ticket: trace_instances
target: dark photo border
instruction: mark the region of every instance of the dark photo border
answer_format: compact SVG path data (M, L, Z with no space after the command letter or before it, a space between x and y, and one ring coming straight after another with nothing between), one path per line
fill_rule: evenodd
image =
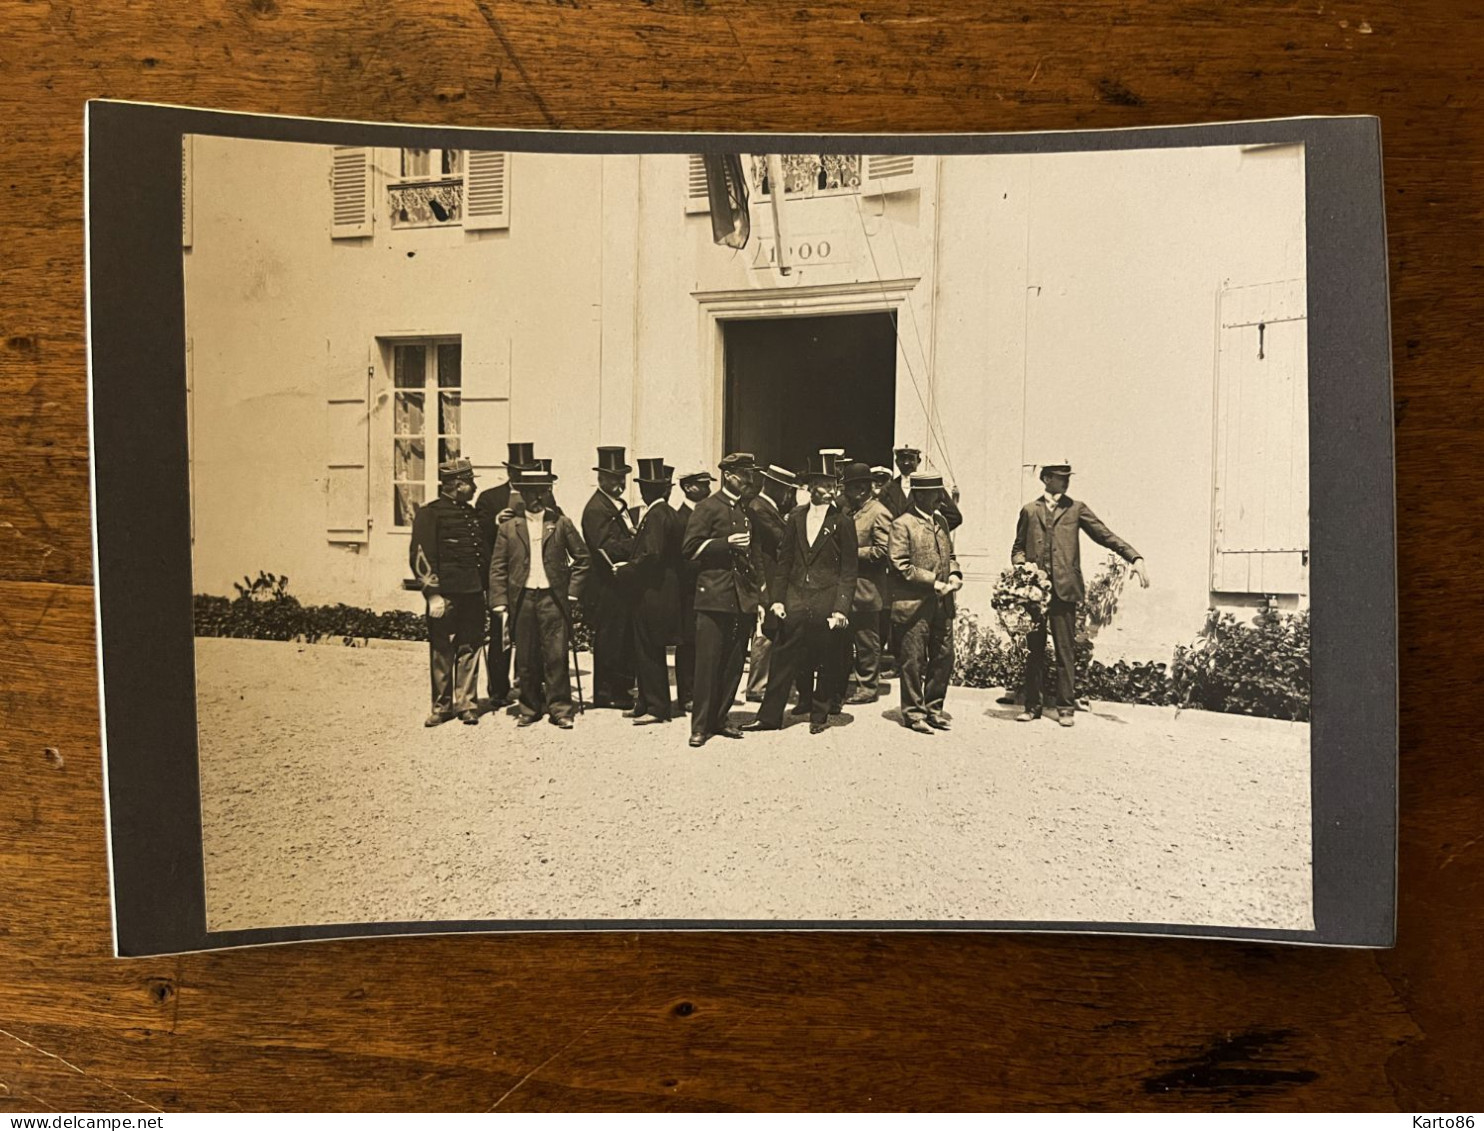
M1369 117L1292 119L1196 126L1016 134L806 135L551 132L387 125L242 114L97 100L87 105L85 146L90 437L101 710L116 952L136 956L315 939L464 932L623 930L1060 931L1219 938L1368 947L1394 944L1396 899L1397 619L1391 353L1379 121ZM215 932L207 931L197 749L186 406L184 272L181 251L181 139L185 133L341 145L573 152L826 151L846 136L855 150L922 154L1000 154L1286 143L1306 145L1312 668L1311 777L1314 929L1305 931L1152 923L969 921L498 920L332 924Z

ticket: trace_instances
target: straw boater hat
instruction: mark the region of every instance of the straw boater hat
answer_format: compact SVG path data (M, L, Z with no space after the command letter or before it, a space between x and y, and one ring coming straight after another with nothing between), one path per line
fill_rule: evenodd
M671 482L671 477L666 470L673 472L673 469L667 469L662 458L639 458L639 470L635 478L637 483L664 484Z
M787 487L798 487L798 476L793 472L774 464L770 464L760 469L763 476Z
M703 468L689 471L679 477L679 482L683 485L689 482L703 479L709 481L714 481L715 477L709 470Z
M592 470L615 474L627 474L633 470L625 461L625 448L621 446L601 446L597 448L598 458L598 463Z
M915 473L910 477L911 488L914 492L920 490L943 489L944 483L942 475L937 473Z
M474 478L474 467L471 460L467 458L459 457L440 463L438 473L440 481L462 477Z
M503 465L509 470L531 467L537 463L533 443L517 442L508 442L508 458Z

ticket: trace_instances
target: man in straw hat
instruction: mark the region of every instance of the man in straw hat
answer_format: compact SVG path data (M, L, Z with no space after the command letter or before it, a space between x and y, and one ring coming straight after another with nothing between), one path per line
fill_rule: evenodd
M892 518L886 508L873 494L873 470L861 461L846 465L843 478L843 492L847 511L855 524L858 553L856 589L850 612L850 692L847 702L853 704L874 703L878 696L881 653L880 617L889 568L889 546Z
M630 563L634 555L635 526L623 498L631 467L625 461L625 449L619 445L598 447L597 489L583 510L581 529L593 562L582 606L593 635L593 706L633 711L634 673L633 612L636 593Z
M644 725L669 722L672 714L666 647L680 640L681 589L683 524L668 502L675 470L660 459L640 458L637 479L643 501L638 509L633 569L637 591L634 628L638 693L634 725Z
M749 641L764 582L762 564L750 521L742 505L756 465L752 453L731 453L721 461L722 490L698 502L687 525L682 548L683 556L696 567L695 613L696 621L696 656L690 746L701 747L714 735L740 739L743 733L729 722L729 711L739 685Z
M1073 468L1066 460L1042 465L1040 473L1045 493L1021 508L1012 549L1012 564L1032 563L1039 566L1051 578L1052 594L1044 620L1027 636L1028 650L1024 709L1016 721L1031 722L1042 716L1046 640L1049 629L1055 647L1057 668L1056 706L1060 725L1074 726L1075 696L1075 621L1077 605L1085 598L1085 586L1080 567L1080 534L1085 531L1095 542L1131 563L1131 572L1145 589L1149 584L1147 568L1140 553L1110 530L1085 503L1072 499L1066 494Z
M921 467L921 450L915 446L905 445L894 449L894 456L900 474L883 488L881 499L894 519L912 509L910 498L910 479ZM938 506L952 532L962 524L963 518L955 498L945 490L940 490Z
M489 598L493 614L503 617L508 611L519 679L518 726L529 726L546 714L554 726L572 729L574 709L571 697L568 658L571 627L570 606L580 598L589 566L589 554L570 519L550 511L550 489L556 477L538 467L519 472L513 483L523 507L500 526L490 564Z
M676 688L677 709L682 713L689 713L692 701L695 666L695 631L696 621L694 609L696 571L683 554L680 578L681 610L680 639L675 648ZM685 499L676 509L683 537L695 504L711 495L714 476L704 467L692 470L681 476L678 481Z
M467 725L477 725L478 657L485 636L484 597L488 560L485 539L471 501L475 491L473 464L468 458L456 458L439 464L439 497L418 509L411 531L409 563L426 597L432 697L432 711L424 725L434 727L456 716Z
M745 503L758 544L764 571L766 589L773 590L779 550L786 530L786 519L795 507L797 500L797 478L792 471L774 464L758 468L759 492ZM747 701L761 703L766 689L770 667L772 640L759 630L753 634L748 664Z
M788 517L775 576L776 585L769 595L771 611L783 624L772 660L773 667L764 701L751 728L759 730L779 729L790 689L800 680L801 696L807 691L811 735L825 731L842 676L839 666L841 634L845 633L856 587L857 551L855 523L832 501L838 486L827 455L810 456L805 476L811 500Z
M900 698L904 726L927 735L951 727L943 707L953 668L953 620L956 610L956 593L962 586L962 574L955 557L949 523L940 510L944 482L939 474L912 474L908 497L909 509L892 522L888 551L894 571L892 615L901 683Z

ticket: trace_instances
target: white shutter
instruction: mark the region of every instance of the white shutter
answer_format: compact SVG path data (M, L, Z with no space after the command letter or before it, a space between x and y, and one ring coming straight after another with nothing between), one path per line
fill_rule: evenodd
M360 238L372 235L372 165L370 149L359 147L334 147L333 152L331 181L332 195L332 223L331 234L333 239Z
M864 155L862 159L863 168L861 194L866 195L880 195L920 188L913 154L890 154L885 155Z
M364 365L341 365L330 372L326 419L327 434L326 527L328 541L336 543L366 543L369 538L369 388L372 369L371 356L368 352Z
M192 186L193 164L193 137L185 134L182 138L182 164L181 187L182 221L182 248L191 248L193 239L193 199Z
M709 196L704 162L701 155L691 153L688 157L687 176L687 191L685 212L690 213L707 213L710 209Z
M504 152L482 151L470 151L466 153L465 170L464 226L466 230L504 229L509 227L510 211L509 154Z
M462 380L461 389L461 451L474 463L476 476L482 489L504 480L503 462L506 457L509 438L509 366L510 342L507 337L493 334L476 334L463 337L461 345Z
M1217 375L1212 591L1251 594L1301 594L1307 591L1309 536L1308 490L1307 327L1304 283L1301 279L1224 290L1219 298L1220 334Z

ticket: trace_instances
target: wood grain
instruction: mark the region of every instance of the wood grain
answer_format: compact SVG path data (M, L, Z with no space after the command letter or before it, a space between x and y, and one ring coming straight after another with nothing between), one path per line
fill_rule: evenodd
M1479 75L1484 59L1484 10L1466 0L1164 2L774 4L729 0L293 4L285 0L0 3L0 138L8 202L0 284L0 869L0 1110L715 1108L1477 1108L1484 1097L1484 886L1481 601L1477 519L1484 448L1484 196ZM88 97L117 97L290 114L477 125L684 129L1005 130L1124 126L1316 113L1378 113L1383 120L1392 263L1403 634L1401 914L1399 947L1380 954L1176 940L940 935L602 935L376 940L135 961L111 960L90 591L81 212L81 108Z

